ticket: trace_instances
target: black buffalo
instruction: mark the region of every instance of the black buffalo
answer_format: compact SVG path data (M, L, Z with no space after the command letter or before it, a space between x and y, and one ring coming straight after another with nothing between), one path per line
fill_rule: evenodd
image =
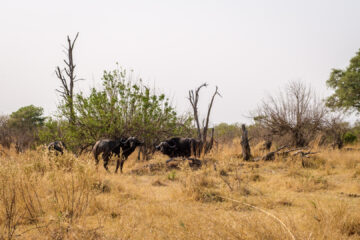
M115 173L117 173L119 166L122 173L123 164L131 153L133 153L137 146L141 146L143 143L133 136L128 138L110 139L103 139L96 142L94 146L92 151L95 158L96 166L99 162L98 156L102 153L102 157L104 161L104 168L108 171L108 164L109 160L114 153L117 157L118 156Z
M157 150L170 157L170 158L179 157L185 157L187 158L193 155L198 156L200 155L200 148L201 142L195 139L191 138L185 138L175 137L162 142L157 146L156 145L156 150Z
M63 152L66 148L66 146L64 142L60 141L53 141L55 142L51 142L48 146L48 150L50 151L54 150L56 151L56 155L58 151L59 152L62 154L63 154Z
M170 158L179 157L189 158L190 156L200 157L201 153L205 153L205 154L211 150L213 145L214 139L213 134L214 136L214 129L212 129L211 139L210 142L205 142L192 138L186 138L176 137L166 140L162 142L157 146L156 145L156 150L157 150L170 157Z

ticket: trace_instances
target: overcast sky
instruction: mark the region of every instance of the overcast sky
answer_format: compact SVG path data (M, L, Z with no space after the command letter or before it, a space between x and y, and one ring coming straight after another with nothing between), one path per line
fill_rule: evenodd
M223 97L216 99L213 111L212 122L249 122L247 116L250 110L254 109L267 94L275 93L290 80L300 80L310 84L323 97L331 93L325 84L332 68L345 68L360 47L360 0L354 0L258 0L254 1L206 0L178 1L163 0L143 1L137 0L125 1L65 0L61 1L37 0L28 1L0 0L0 114L8 114L23 106L32 104L43 107L47 115L54 113L59 99L55 89L60 85L54 72L56 65L62 65L63 51L67 35L73 37L80 32L76 47L75 58L77 65L77 75L85 79L75 89L86 91L91 87L100 85L103 70L115 69L117 61L123 67L132 69L148 83L172 97L174 105L182 112L191 109L186 97L188 90L196 87L204 82L209 82L209 87L203 90L201 106L204 112L211 94L217 85Z

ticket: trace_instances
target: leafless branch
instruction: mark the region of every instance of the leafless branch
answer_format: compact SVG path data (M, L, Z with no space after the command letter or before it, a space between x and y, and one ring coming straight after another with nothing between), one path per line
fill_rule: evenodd
M205 121L205 125L203 131L203 142L206 142L208 126L209 122L210 115L214 100L216 95L220 96L221 97L222 97L220 93L218 91L218 86L216 86L216 89L212 97L209 105L208 108L207 116Z
M307 145L311 138L315 136L315 133L323 127L327 111L323 104L316 96L312 90L301 82L290 82L285 90L279 93L278 97L271 96L263 101L257 113L260 120L260 124L266 129L267 129L274 135L283 136L287 134L291 136L294 146L301 147Z
M203 87L207 87L209 85L206 83L204 83L198 87L194 92L194 90L190 90L189 93L189 98L188 98L192 106L194 114L194 120L196 124L198 133L198 139L201 140L202 138L200 125L198 112L198 108L199 92Z
M73 50L76 41L80 33L77 33L73 41L67 35L67 46L64 51L66 55L67 59L63 60L66 66L62 71L58 65L55 71L57 77L61 83L60 89L56 89L57 92L59 92L66 103L69 109L69 115L68 117L70 122L73 123L75 122L75 114L73 102L74 94L74 83L80 80L76 78L75 71L76 66L73 60Z

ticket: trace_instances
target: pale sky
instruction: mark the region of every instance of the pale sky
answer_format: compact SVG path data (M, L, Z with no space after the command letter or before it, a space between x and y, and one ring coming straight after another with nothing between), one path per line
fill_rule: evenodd
M76 47L75 58L77 65L77 75L85 79L75 89L86 91L93 86L100 86L102 71L116 68L116 61L122 66L135 71L136 75L141 76L146 82L172 97L174 104L181 113L191 108L186 98L189 91L204 82L209 82L209 88L202 90L201 109L204 114L208 100L217 84L223 97L216 99L213 110L212 123L225 122L249 122L248 113L255 108L267 94L275 93L290 80L300 80L311 84L318 94L324 97L332 93L327 88L325 83L332 68L345 68L360 47L360 0L276 0L234 1L196 0L190 1L176 0L82 1L69 0L57 1L46 0L19 1L0 0L0 114L8 114L23 106L32 104L43 107L47 115L54 113L59 99L56 89L60 84L54 72L56 65L62 65L63 51L67 35L73 37L80 32Z

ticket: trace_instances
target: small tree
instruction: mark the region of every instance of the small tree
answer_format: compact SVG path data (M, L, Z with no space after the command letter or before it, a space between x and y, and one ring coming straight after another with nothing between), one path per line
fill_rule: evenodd
M121 137L136 136L145 142L145 148L150 149L162 139L172 136L186 134L190 124L191 119L179 117L167 98L164 94L158 94L143 83L141 79L134 81L126 70L119 68L112 71L105 71L102 79L103 89L92 88L88 96L82 93L77 94L74 103L74 109L77 116L76 121L76 128L66 130L66 142L69 147L73 149L88 146L95 143L98 139L106 137L113 138ZM152 151L143 151L145 155L150 154Z
M12 113L8 121L8 125L11 130L12 135L15 139L16 144L16 148L18 152L23 151L27 147L35 143L38 138L37 134L39 129L43 124L45 119L43 116L43 108L34 106L30 104L29 106L23 107Z
M43 108L41 107L35 107L34 105L30 105L28 106L22 107L10 115L9 124L10 128L15 128L23 131L24 130L33 130L43 125L45 118L41 115L43 115Z
M331 88L336 91L328 98L326 103L328 107L335 109L339 109L347 111L354 110L360 113L360 67L360 49L356 54L356 56L351 59L349 66L345 70L337 69L332 69L330 77L327 81L327 85Z
M284 91L280 92L279 96L271 96L264 100L256 112L257 120L260 124L270 131L272 135L277 135L281 136L290 135L292 144L298 147L302 147L308 144L310 140L312 140L318 130L322 129L327 112L321 101L314 94L309 87L300 82L290 82Z

